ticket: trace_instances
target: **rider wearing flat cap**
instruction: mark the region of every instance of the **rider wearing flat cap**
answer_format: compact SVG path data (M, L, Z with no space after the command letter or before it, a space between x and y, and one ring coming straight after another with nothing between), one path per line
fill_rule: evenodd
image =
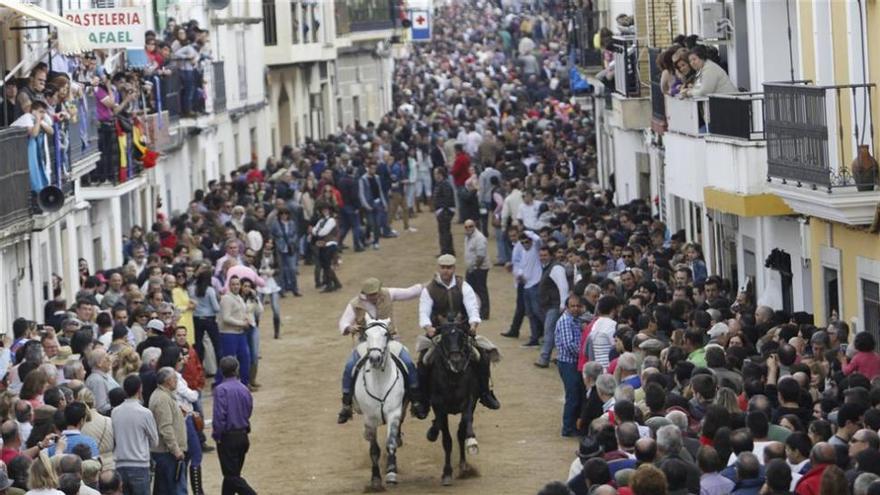
M344 335L359 335L366 325L366 317L379 320L391 320L388 329L389 336L396 338L393 305L394 301L405 301L417 298L422 291L422 284L416 284L408 288L384 288L378 278L369 278L363 282L361 292L348 303L338 323L339 332ZM411 357L403 346L398 356L407 368L407 379L413 414L422 420L427 414L419 389L418 373ZM338 423L346 423L352 416L352 395L354 383L353 370L361 356L355 348L346 364L342 379L342 408L338 415Z
M419 306L419 323L429 339L435 336L436 328L447 322L451 315L456 322L467 319L471 336L477 337L476 331L481 321L479 314L479 300L472 287L459 276L455 275L456 258L448 253L437 258L438 270L433 280L422 289ZM494 346L483 338L479 338L476 346L481 355L479 367L480 402L489 409L499 409L500 405L490 386L490 360L487 352L495 352ZM420 381L425 389L430 382L430 365L422 361L419 367Z

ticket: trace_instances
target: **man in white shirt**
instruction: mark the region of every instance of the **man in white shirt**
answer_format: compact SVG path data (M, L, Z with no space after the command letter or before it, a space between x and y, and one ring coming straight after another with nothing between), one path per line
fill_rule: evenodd
M523 302L525 314L529 319L530 325L530 340L522 347L538 347L543 321L538 297L539 283L541 279L542 271L539 253L542 242L539 235L530 231L524 231L520 236L519 242L514 247L512 270L518 284L522 284L523 290Z
M614 336L617 326L615 319L616 312L620 304L618 299L614 296L603 296L598 301L596 307L596 316L597 320L593 324L592 329L587 340L587 360L597 362L602 365L603 369L607 370L610 361L609 356L609 352L614 346Z
M490 356L495 355L492 359L497 359L497 350L487 339L477 336L476 332L481 320L479 313L479 301L472 287L459 276L455 275L456 258L448 253L437 258L438 270L433 280L421 292L419 304L419 324L429 339L434 337L438 328L444 326L450 317L459 322L466 319L469 325L469 330L481 355L481 359L477 364L480 389L480 402L489 409L500 409L500 404L490 388ZM427 391L430 384L430 374L431 366L426 364L420 358L419 379L423 389Z
M522 194L523 203L519 207L516 218L526 229L533 231L539 230L540 226L538 219L539 215L539 210L542 203L535 200L533 191L527 189Z
M361 292L348 303L338 323L339 332L343 335L358 335L366 324L366 317L382 320L390 320L388 328L390 336L397 337L393 309L393 302L411 300L419 297L423 289L422 283L406 288L384 288L378 278L369 278L363 282ZM348 421L352 415L352 395L354 384L353 370L361 356L355 347L345 367L342 380L343 404L337 419L340 424ZM410 355L404 346L398 356L407 368L409 385L414 415L421 418L427 414L418 391L418 373Z

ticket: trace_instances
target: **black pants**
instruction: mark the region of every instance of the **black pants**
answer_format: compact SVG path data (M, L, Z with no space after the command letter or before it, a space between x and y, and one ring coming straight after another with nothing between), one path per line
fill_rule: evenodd
M235 494L246 495L256 495L255 491L251 488L241 474L246 455L249 449L249 441L247 432L242 430L235 430L223 434L217 445L217 450L223 476L222 489L222 495L231 495Z
M440 248L440 254L455 254L453 243L453 239L451 231L451 222L454 215L444 209L437 217Z
M476 269L466 273L466 281L474 290L480 301L480 318L484 320L489 319L490 308L489 293L487 285L488 269Z
M119 143L116 134L115 124L112 122L103 122L99 124L98 135L98 147L101 153L101 156L94 171L90 174L90 178L95 181L100 181L113 180L118 177L119 171Z
M510 334L518 336L522 324L525 317L524 290L523 284L519 283L517 286L515 311L511 325L508 331Z
M204 361L205 354L204 339L206 333L210 340L214 351L216 362L219 363L221 357L221 347L219 331L216 321L216 317L194 317L195 342L194 347L201 361Z

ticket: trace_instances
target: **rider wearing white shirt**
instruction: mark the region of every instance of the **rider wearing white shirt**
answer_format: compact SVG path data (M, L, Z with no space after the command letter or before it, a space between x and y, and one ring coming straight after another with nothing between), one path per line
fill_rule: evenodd
M422 284L416 284L407 288L384 288L377 278L370 278L363 282L361 292L348 303L338 323L339 332L343 335L358 335L366 325L367 316L376 320L390 320L388 327L388 335L392 338L397 337L393 311L393 302L411 300L419 296L423 288ZM406 380L408 385L413 415L422 420L427 414L427 408L421 398L422 395L419 390L419 375L415 365L407 349L403 346L397 356L407 368ZM342 379L342 408L338 414L337 422L341 424L347 422L352 416L352 395L354 387L353 370L361 357L356 346L345 366Z
M437 259L438 271L433 280L421 292L419 308L419 323L429 339L435 336L436 328L446 323L451 316L456 322L467 318L470 334L476 338L476 332L481 320L479 314L479 301L472 287L461 277L455 275L455 257L445 253ZM490 387L490 360L487 352L495 347L485 339L479 338L485 344L476 347L482 356L477 366L480 389L480 403L491 409L497 409L501 406ZM423 389L427 389L430 384L430 375L431 367L420 358L419 379Z

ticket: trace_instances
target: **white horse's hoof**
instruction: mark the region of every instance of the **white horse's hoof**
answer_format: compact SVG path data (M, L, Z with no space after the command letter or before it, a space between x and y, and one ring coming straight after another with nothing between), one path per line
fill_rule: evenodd
M397 484L397 473L395 472L388 472L390 473L386 473L386 477L385 479L386 483L391 484Z
M476 438L470 437L465 440L465 445L468 455L474 456L479 453L479 447Z
M441 485L444 486L451 486L453 482L452 476L450 475L443 475L441 481Z

